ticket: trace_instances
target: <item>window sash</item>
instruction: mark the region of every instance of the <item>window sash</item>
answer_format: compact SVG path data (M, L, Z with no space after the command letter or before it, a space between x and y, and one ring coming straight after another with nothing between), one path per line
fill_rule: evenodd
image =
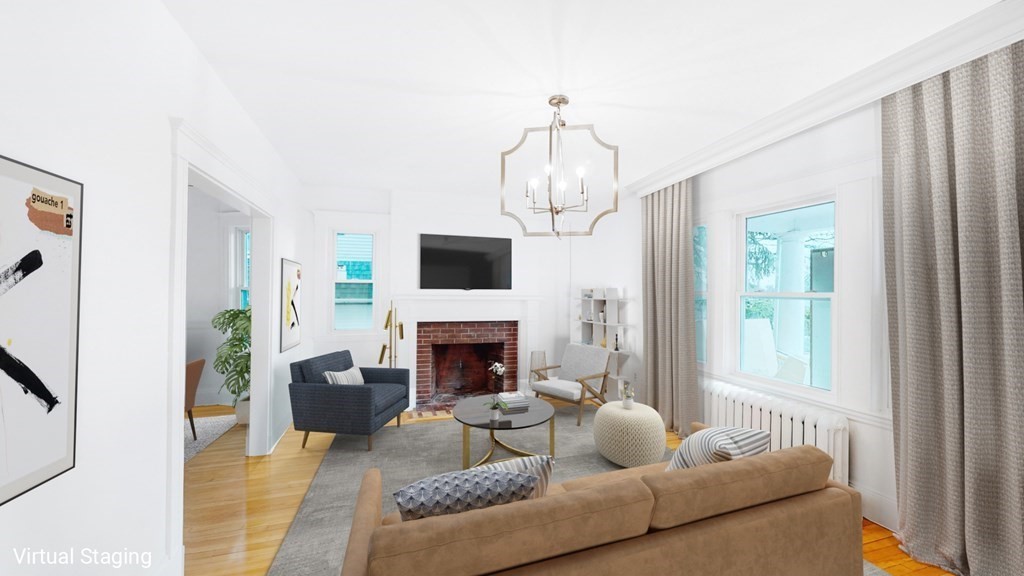
M376 234L371 232L334 230L331 236L332 276L333 281L331 285L331 324L333 332L350 333L367 332L373 330L376 317L377 292L376 287L378 247L378 239ZM370 236L370 243L369 278L353 278L339 279L339 269L338 265L339 257L338 242L340 235ZM339 306L358 306L361 310L352 309L359 314L359 325L347 327L343 326L339 327ZM368 297L341 297L337 295L339 286L365 287L368 293ZM365 308L366 304L369 308L368 314Z

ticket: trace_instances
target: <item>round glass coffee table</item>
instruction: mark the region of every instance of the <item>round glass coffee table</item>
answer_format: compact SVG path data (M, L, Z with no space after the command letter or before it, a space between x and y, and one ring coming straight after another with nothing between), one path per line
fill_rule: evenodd
M549 422L549 447L551 457L555 454L554 408L547 402L538 398L528 397L529 407L526 412L507 414L502 414L499 420L495 421L490 420L490 410L484 405L490 397L483 396L462 399L453 409L453 417L463 425L463 469L470 469L470 428L476 428L489 430L490 447L486 455L471 467L479 466L492 460L496 445L517 456L533 456L537 454L515 448L503 442L495 437L495 431L526 429Z

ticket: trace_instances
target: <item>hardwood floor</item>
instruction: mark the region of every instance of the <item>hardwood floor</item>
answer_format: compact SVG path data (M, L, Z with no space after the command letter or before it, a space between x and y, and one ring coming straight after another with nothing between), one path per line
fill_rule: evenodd
M863 522L863 551L864 559L893 575L903 575L912 574L918 576L946 575L950 574L940 568L915 561L900 549L898 541L891 531L866 519Z
M306 449L301 449L302 433L290 428L271 456L248 458L244 456L245 428L236 426L187 463L184 470L185 508L184 513L185 571L187 575L206 576L265 575L333 438L330 434L311 434ZM900 550L897 541L890 531L864 519L863 538L864 558L891 574L924 576L948 574L938 568L916 562ZM418 424L451 419L448 413L425 411L403 415L403 424ZM231 407L198 407L193 411L196 418L234 413ZM666 446L676 449L681 441L674 433L666 432Z

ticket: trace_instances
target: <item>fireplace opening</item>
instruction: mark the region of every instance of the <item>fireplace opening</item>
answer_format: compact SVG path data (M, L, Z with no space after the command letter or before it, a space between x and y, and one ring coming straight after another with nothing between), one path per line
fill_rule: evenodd
M492 321L416 322L416 407L423 410L448 410L462 397L493 393L497 389L508 392L517 390L518 340L518 322L513 320ZM504 378L498 379L487 370L492 362L501 362L505 367Z
M431 346L433 372L432 377L434 396L451 396L458 398L502 392L501 378L496 378L489 368L493 362L503 362L504 354L504 343L498 342L467 344L435 344Z

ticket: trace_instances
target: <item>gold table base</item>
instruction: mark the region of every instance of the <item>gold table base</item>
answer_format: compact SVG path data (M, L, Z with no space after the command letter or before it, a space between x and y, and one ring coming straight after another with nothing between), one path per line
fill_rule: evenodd
M505 450L517 456L524 457L539 455L515 448L507 444L496 438L494 429L489 429L490 447L488 451L481 460L470 466L470 430L475 427L463 424L463 453L462 461L463 469L467 469L471 467L476 467L491 461L495 450L495 446L499 446ZM555 435L554 416L549 421L549 444L550 456L555 457ZM505 457L504 459L492 460L496 462L511 459Z

